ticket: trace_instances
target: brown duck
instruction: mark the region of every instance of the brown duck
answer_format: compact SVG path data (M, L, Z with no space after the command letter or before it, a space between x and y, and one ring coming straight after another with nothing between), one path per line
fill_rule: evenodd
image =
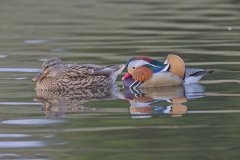
M36 89L39 90L72 90L84 88L88 88L101 87L106 86L113 85L117 77L122 71L124 69L125 65L116 65L104 66L100 66L93 64L65 64L58 58L49 58L43 63L42 68L39 74L34 77L33 77L32 81L37 83L36 84Z

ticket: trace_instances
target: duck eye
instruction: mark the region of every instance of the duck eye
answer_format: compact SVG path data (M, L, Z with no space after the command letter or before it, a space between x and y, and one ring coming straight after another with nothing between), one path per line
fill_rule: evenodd
M48 73L49 72L48 69L44 69L43 72L44 73Z
M135 69L137 67L132 67L132 69Z

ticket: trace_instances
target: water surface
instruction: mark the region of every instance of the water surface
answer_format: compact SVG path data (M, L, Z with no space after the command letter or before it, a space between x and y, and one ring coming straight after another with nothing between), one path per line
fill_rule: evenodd
M0 17L1 21L0 50L0 159L58 160L63 159L119 159L124 160L131 159L175 159L179 160L194 159L217 159L222 160L239 159L240 129L240 99L240 80L239 71L240 65L240 39L239 2L235 0L206 0L200 1L178 0L86 0L82 1L74 0L55 0L51 1L45 0L9 0L0 2ZM125 63L128 58L137 55L148 55L163 61L169 52L175 52L182 57L188 66L214 70L214 72L203 79L200 86L182 86L143 91L135 93L123 91L120 76L117 82L119 93L100 90L86 90L76 91L70 95L63 93L36 93L31 79L39 70L44 59L53 56L60 57L65 63L93 63L103 65Z

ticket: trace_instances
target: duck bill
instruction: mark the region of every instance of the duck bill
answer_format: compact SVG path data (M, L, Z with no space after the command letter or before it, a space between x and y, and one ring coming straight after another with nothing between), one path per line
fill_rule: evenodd
M39 73L31 79L33 80L31 81L35 82L40 81L46 76L44 74L40 72L41 73Z
M132 76L130 73L126 73L122 78L122 80L124 80Z

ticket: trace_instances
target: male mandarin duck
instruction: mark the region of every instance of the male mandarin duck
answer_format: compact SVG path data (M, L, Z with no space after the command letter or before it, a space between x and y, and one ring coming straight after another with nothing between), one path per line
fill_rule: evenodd
M166 61L163 63L157 60L153 59L149 57L142 56L130 58L126 65L127 71L127 72L122 78L124 86L132 88L139 88L137 87L146 88L151 87L170 86L188 84L197 83L202 77L206 75L209 71L203 70L204 69L190 68L185 68L185 64L183 60L178 56L173 54L169 54L167 57Z
M125 65L120 65L100 66L92 64L64 64L60 59L56 58L48 58L43 64L40 73L33 78L32 81L36 82L36 89L45 90L72 90L84 88L88 88L101 87L106 86L113 85L117 77L122 71L124 69Z

